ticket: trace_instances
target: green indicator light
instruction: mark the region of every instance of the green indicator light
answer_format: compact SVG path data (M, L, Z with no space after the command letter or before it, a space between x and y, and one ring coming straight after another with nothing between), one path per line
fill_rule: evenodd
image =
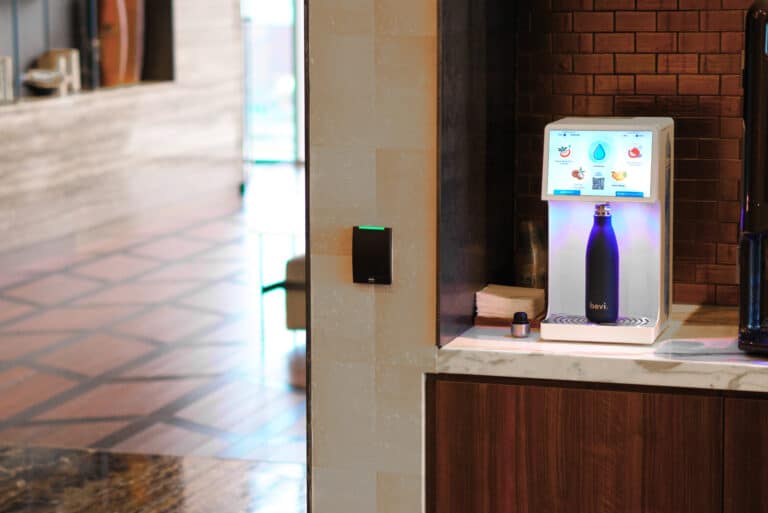
M376 226L360 226L358 227L360 230L379 231L385 231L386 227Z

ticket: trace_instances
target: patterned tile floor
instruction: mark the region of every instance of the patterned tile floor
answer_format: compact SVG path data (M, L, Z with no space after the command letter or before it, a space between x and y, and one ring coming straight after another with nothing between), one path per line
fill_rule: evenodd
M303 171L291 167L273 166L250 169L251 186L243 209L237 201L177 206L63 239L0 255L0 442L61 447L86 447L136 453L219 457L302 464L305 459L305 394L287 386L287 354L304 344L304 333L285 329L285 299L282 290L261 295L261 285L283 281L287 259L304 252Z

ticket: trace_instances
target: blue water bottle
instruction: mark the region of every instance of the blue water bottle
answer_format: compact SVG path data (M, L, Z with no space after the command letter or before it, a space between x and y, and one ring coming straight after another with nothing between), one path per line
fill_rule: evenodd
M612 226L610 204L596 204L594 215L594 223L588 241L586 255L586 316L589 321L596 323L614 323L618 320L619 300L619 254L617 240Z

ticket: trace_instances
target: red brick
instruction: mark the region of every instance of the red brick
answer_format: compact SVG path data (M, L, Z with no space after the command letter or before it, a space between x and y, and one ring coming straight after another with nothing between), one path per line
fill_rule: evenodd
M739 222L740 214L740 201L734 201L724 202L718 202L718 217L719 221L728 222Z
M681 262L675 261L673 270L675 282L695 282L695 267L688 262Z
M572 96L568 95L537 95L532 100L532 107L536 113L561 114L571 114L573 110L573 105Z
M701 114L714 115L719 115L729 117L737 117L742 115L742 98L737 96L704 96L700 97Z
M614 62L613 55L607 54L582 54L573 56L573 70L577 73L612 73L614 70Z
M626 73L630 74L635 73L652 73L656 71L656 56L652 54L616 54L616 73Z
M744 41L745 37L743 32L724 32L720 34L721 42L721 52L731 52L740 53L744 48Z
M594 10L608 10L612 11L619 10L630 10L635 8L635 0L595 0L594 5Z
M680 137L695 137L718 138L721 132L720 121L721 118L714 117L710 118L695 117L691 118L681 118L676 120L676 134ZM713 165L713 174L710 178L718 178L718 167ZM695 176L689 176L689 178L701 177L697 175ZM683 178L679 173L676 176Z
M733 265L737 264L738 260L738 245L734 244L717 244L717 263L727 265ZM739 203L735 202L738 208Z
M716 304L719 306L737 306L739 303L739 287L736 285L716 285Z
M689 138L685 138L678 136L675 143L675 157L678 159L696 159L698 156L698 139ZM677 193L680 198L689 200L693 200L697 199L696 194L700 189L693 185L685 181ZM715 199L711 197L705 199Z
M612 32L614 29L614 15L610 12L575 12L573 15L573 30L576 32Z
M743 168L743 160L733 160L723 159L718 161L719 169L719 175L721 180L738 181L741 179ZM736 199L734 198L725 198L721 197L721 199Z
M613 96L574 96L574 114L578 115L595 116L609 116L613 114Z
M734 266L729 265L707 264L697 264L696 269L696 281L700 283L717 284L723 284L727 285L732 284L739 284L737 268Z
M717 242L723 242L734 243L738 242L738 223L719 223L718 236Z
M681 179L718 179L718 167L717 162L708 160L692 159L676 159L675 172L675 177ZM680 213L676 210L676 217ZM680 218L691 218L684 216ZM678 208L676 204L675 208Z
M696 54L658 54L658 72L663 73L680 73L693 74L698 73L699 63L699 56Z
M743 91L741 82L742 78L741 75L721 75L721 94L728 95L742 95Z
M657 112L656 101L655 97L651 96L634 96L629 95L625 96L617 96L614 103L616 115L631 116L647 115L653 112Z
M701 11L700 15L701 21L701 31L728 32L737 32L744 29L745 17L743 11L739 10L719 10L715 11Z
M740 181L731 179L732 180L722 180L719 184L719 200L738 200L740 196Z
M674 251L676 259L690 263L715 263L716 255L716 244L709 242L682 240L674 240ZM716 203L712 202L697 202L711 211L716 207Z
M553 47L557 49L558 52L569 53L577 53L581 52L590 53L593 51L593 34L575 33L559 33L552 35L553 39Z
M699 115L699 97L695 96L674 95L672 96L658 96L657 101L660 111L673 116L688 116Z
M635 93L635 78L631 75L617 75L596 75L594 78L594 94L601 94L616 95L619 94L626 95Z
M715 95L719 94L720 78L718 75L679 75L679 93L686 95Z
M714 9L720 9L720 0L679 0L679 10L691 10Z
M612 53L627 53L635 51L635 34L631 33L609 33L607 34L595 34L594 39L594 50L599 53L603 52Z
M648 94L673 95L677 93L677 75L655 75L636 75L636 90L638 94Z
M561 74L559 75L555 75L553 79L553 90L559 94L592 94L593 90L593 79L592 75Z
M743 135L744 129L743 118L720 118L720 136L726 138L731 138L740 139Z
M620 11L622 12L616 12L616 32L656 31L656 13L645 12Z
M593 6L593 0L552 0L552 9L555 11L563 11L586 10L592 10Z
M637 10L673 10L677 8L677 0L637 0Z
M740 73L742 69L740 54L707 54L700 56L700 69L702 73L717 73L721 74L732 73Z
M674 290L673 299L675 303L688 304L711 304L715 302L716 296L716 290L714 285L681 283L674 283Z
M682 32L678 34L679 42L679 52L706 53L712 53L720 51L720 47L721 39L719 34L715 33Z
M738 140L699 140L698 149L698 153L699 157L706 159L720 160L721 159L738 159L740 155L740 145Z
M742 9L747 10L752 4L754 0L722 0L722 8L727 9Z
M681 32L689 32L699 30L699 12L658 12L658 30L664 31Z
M677 51L677 34L669 32L665 33L657 32L651 33L636 33L636 52L671 53Z

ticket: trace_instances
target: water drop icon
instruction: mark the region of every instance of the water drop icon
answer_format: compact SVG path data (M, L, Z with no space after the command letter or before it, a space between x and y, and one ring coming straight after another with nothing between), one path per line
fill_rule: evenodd
M596 161L601 161L605 159L606 157L606 152L602 144L598 144L595 149L593 153L593 159Z

